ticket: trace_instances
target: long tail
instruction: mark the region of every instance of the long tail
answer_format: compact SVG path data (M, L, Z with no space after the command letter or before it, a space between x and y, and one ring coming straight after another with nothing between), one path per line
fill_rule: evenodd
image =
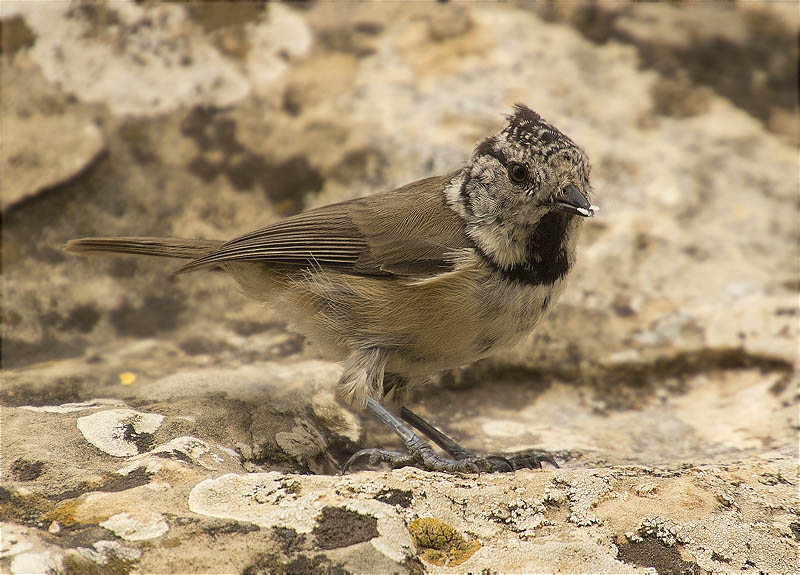
M216 240L143 237L99 237L97 238L86 238L71 240L65 244L64 251L75 254L89 254L107 252L177 258L192 259L199 258L220 246L224 242Z

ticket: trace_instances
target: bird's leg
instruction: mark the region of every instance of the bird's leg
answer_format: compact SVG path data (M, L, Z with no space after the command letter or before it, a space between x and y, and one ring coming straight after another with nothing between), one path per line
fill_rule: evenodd
M414 466L433 471L478 473L482 470L475 462L468 460L456 460L439 456L427 442L421 438L402 420L390 412L378 401L372 398L367 398L367 408L371 411L403 440L408 453L393 451L377 448L363 449L352 455L342 468L344 473L357 460L368 456L370 464L387 463L393 467Z
M474 459L477 455L466 450L451 438L427 422L408 408L401 407L401 418L414 427L445 451L457 460ZM504 455L499 454L487 455L485 459L494 461L499 466L507 466L511 470L526 468L532 469L541 468L541 462L547 462L556 468L560 467L550 455L528 451L517 453ZM493 469L498 472L504 469Z
M352 455L342 468L345 473L355 461L367 457L370 464L386 463L393 467L413 466L432 471L470 473L511 471L515 469L513 463L501 456L480 457L470 454L451 440L427 424L423 424L438 434L434 440L453 457L444 457L437 454L427 441L418 436L404 421L390 412L377 400L369 398L366 406L385 424L389 427L403 440L407 453L376 448L363 449ZM447 448L438 442L439 436L445 437ZM456 447L455 453L449 452L448 447Z
M338 385L340 395L351 403L362 403L403 440L407 452L375 448L363 449L352 455L343 466L344 473L359 459L367 459L371 465L386 463L393 467L413 466L433 471L470 473L491 472L507 472L526 467L530 468L541 467L539 460L549 461L557 467L552 459L517 455L510 458L500 455L482 457L469 452L409 410L403 409L400 418L393 414L374 396L378 393L403 392L408 386L407 380L395 374L385 373L386 355L382 349L372 348L357 351L348 358ZM428 442L416 433L409 424L417 429L447 452L448 456L439 455Z

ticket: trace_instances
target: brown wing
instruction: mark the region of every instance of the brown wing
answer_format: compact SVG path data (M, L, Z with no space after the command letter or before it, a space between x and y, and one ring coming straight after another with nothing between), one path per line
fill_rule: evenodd
M463 222L445 203L444 188L455 174L418 181L393 191L327 206L299 214L232 240L180 269L179 273L231 261L261 261L278 265L327 267L364 275L425 275L443 272L452 267L448 257L454 250L473 245L464 232Z

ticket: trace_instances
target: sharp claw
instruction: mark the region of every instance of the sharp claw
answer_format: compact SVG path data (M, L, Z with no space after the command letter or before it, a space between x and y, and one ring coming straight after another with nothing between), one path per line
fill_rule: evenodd
M516 464L527 469L542 469L542 462L548 463L557 469L561 468L556 461L549 455L531 453L515 461Z
M353 463L359 459L364 455L368 453L373 454L375 449L362 449L350 456L350 458L346 461L342 467L341 472L342 475L346 474Z
M543 461L548 463L552 465L557 469L560 469L560 467L556 461L550 456L546 455L542 455L537 457L538 461L536 462L539 464L538 467L541 468L541 462Z
M486 457L486 461L498 461L504 463L508 467L508 471L512 472L516 471L517 467L511 460L504 456L500 455L490 455ZM499 470L492 469L492 471L497 471Z

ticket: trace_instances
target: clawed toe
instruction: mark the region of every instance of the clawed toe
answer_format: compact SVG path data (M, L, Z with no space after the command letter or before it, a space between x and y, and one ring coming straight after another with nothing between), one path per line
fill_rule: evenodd
M346 474L360 460L366 460L370 467L386 464L393 468L411 466L430 471L436 471L454 473L477 474L496 471L496 465L488 458L471 457L458 460L440 456L428 446L415 451L411 454L379 448L371 448L363 449L353 454L342 467L341 473ZM501 456L498 460L509 470L514 470L511 462L504 462Z
M535 457L537 457L538 461L538 468L541 468L541 462L546 462L548 463L557 469L561 468L552 456L546 455L539 455Z
M514 470L521 469L541 469L543 461L553 466L554 468L559 469L560 467L553 457L547 454L528 451L520 453L506 456L513 466Z
M401 467L409 465L413 465L414 461L413 457L406 453L378 448L367 448L354 453L345 463L342 467L341 473L346 474L354 463L363 458L367 457L369 465L374 467L382 463L387 463L393 468Z
M503 473L514 472L520 469L542 469L541 462L547 462L556 468L560 468L552 457L533 453L527 453L510 456L499 455L477 456L466 451L457 459L438 455L427 445L410 454L404 452L387 450L380 448L371 448L363 449L353 454L342 467L342 474L346 473L360 460L366 460L370 467L386 464L393 468L411 466L430 471L471 474L490 473Z
M488 455L479 459L481 459L485 461L488 467L485 471L490 472L512 472L516 470L516 468L512 462L506 457L502 455Z
M351 456L342 468L342 473L346 473L354 463L363 458L368 458L369 465L375 466L384 462L393 468L412 466L431 471L472 474L513 472L519 469L541 469L541 462L547 462L556 468L560 467L550 455L527 451L510 455L496 454L480 456L466 450L453 440L411 411L405 408L401 410L402 419L398 418L377 401L369 397L367 407L402 439L408 452L392 451L380 448L362 449ZM416 428L446 452L448 456L438 455L429 444L415 433L407 424Z

